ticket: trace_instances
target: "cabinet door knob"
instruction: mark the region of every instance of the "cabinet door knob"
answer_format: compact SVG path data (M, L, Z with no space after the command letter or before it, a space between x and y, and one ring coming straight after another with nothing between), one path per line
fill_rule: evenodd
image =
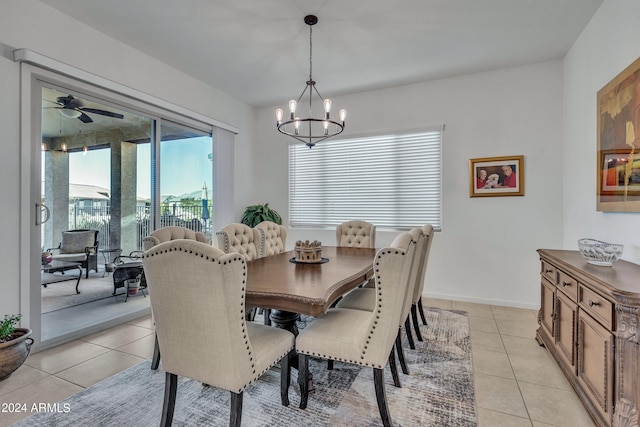
M571 282L567 282L563 281L562 284L562 286L567 287L565 286L570 286L571 284Z
M589 307L598 306L601 304L599 302L595 302L591 300L589 300L588 303Z
M546 273L550 273L554 271L550 269L546 269L545 272Z

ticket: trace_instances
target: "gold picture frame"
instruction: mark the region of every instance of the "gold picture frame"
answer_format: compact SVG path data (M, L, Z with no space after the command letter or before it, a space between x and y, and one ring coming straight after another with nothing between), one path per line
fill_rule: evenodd
M516 156L510 156L475 158L469 160L469 180L470 197L522 196L524 196L524 155L518 155Z
M597 182L597 210L607 212L640 212L640 57L597 92L597 168L596 172Z

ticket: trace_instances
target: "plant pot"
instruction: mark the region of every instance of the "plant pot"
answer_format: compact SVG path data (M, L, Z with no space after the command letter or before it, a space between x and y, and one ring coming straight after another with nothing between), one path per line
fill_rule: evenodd
M127 292L129 296L137 295L139 291L140 285L140 279L131 279L126 282L128 282L126 288L127 288Z
M29 354L31 346L34 341L31 337L32 332L31 329L21 328L16 328L13 335L18 337L6 342L0 343L0 381L1 381L10 376L13 372L19 368L26 359Z

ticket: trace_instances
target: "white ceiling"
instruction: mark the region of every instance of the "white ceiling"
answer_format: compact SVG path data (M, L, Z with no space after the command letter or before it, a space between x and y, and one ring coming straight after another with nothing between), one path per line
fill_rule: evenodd
M309 28L302 20L306 14L316 14L320 20L313 28L313 76L323 97L563 58L603 0L179 0L39 0L90 26L239 99L255 106L284 102L299 95L309 75Z

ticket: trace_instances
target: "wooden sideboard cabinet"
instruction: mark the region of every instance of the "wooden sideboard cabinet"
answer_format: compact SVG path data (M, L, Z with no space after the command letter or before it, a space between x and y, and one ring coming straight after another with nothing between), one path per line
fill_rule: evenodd
M538 249L541 265L541 304L538 316L539 327L536 334L537 342L546 347L568 379L597 425L621 427L638 426L640 405L639 331L640 307L640 265L620 260L609 267L588 264L578 251Z

